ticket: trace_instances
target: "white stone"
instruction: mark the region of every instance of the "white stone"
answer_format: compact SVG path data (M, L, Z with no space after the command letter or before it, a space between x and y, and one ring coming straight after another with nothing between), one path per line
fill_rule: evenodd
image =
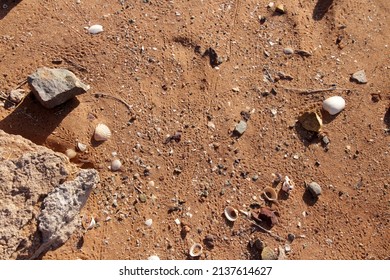
M103 32L103 26L101 25L95 24L97 25L93 25L88 28L88 32L91 34L97 34Z
M340 96L334 96L327 98L323 103L323 109L330 113L329 114L333 115L337 114L342 111L345 107L345 100Z
M153 222L152 219L148 219L145 221L145 225L148 227L150 227L151 226Z

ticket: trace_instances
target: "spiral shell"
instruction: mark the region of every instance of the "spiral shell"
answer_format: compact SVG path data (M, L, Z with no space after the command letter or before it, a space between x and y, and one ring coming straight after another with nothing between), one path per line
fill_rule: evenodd
M224 214L227 219L228 220L234 222L238 217L238 211L234 208L231 206L227 206L224 211Z
M104 124L100 123L96 126L94 134L94 139L97 141L104 141L108 140L111 136L112 134L109 128Z

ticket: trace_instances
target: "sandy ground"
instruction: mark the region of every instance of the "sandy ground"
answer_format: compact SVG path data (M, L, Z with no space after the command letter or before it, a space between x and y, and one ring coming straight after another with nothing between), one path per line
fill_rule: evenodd
M98 225L91 230L80 229L62 247L42 255L42 259L145 259L155 254L161 259L190 259L189 250L193 243L199 243L204 247L199 259L260 259L259 241L272 249L285 251L287 259L389 259L390 221L390 131L390 47L390 4L388 0L284 0L285 13L278 13L267 7L269 1L220 0L168 1L156 0L118 1L87 0L75 1L24 0L20 1L1 1L0 14L0 91L3 99L16 87L29 91L24 79L40 66L68 68L92 88L87 93L52 110L44 109L30 93L18 107L0 108L0 129L22 136L60 152L73 147L79 141L88 145L88 152L73 160L80 167L93 167L99 170L102 179L82 212L86 226L93 216ZM236 222L228 222L223 213L227 205L256 215L261 207L270 206L278 220L269 234L259 229L241 211ZM262 200L263 189L270 186L279 192L278 175L293 179L295 186L288 196L280 191L276 204ZM321 133L311 133L302 128L296 119L306 111L318 111L324 122ZM346 101L346 108L335 117L321 110L323 99L340 94ZM99 145L91 139L97 123L106 123L114 133L109 140ZM316 202L305 189L305 184L312 181L321 184L322 194ZM364 69L369 83L359 84L350 80L351 74ZM240 138L232 134L236 124L247 118L247 129ZM85 27L100 23L105 31L96 35L88 34ZM115 157L122 161L121 169L113 173L108 167ZM325 135L331 142L326 146L322 140ZM285 48L291 48L295 53L285 54ZM152 219L152 226L144 225L147 219ZM28 253L21 252L20 259Z

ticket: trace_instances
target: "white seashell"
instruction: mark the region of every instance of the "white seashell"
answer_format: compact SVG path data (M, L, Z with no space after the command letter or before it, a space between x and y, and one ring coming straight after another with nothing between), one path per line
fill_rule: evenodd
M65 151L65 155L70 159L72 159L75 158L77 156L77 152L73 149L68 149Z
M97 34L103 32L103 26L101 25L95 24L97 25L93 25L88 28L88 32L91 34Z
M160 260L160 259L157 255L153 255L149 257L148 256L148 260Z
M150 227L151 226L153 222L152 219L148 219L145 221L145 225L148 227Z
M292 180L290 180L288 176L285 176L285 179L282 186L282 190L288 193L294 188L294 186Z
M340 96L334 96L327 98L323 103L323 109L330 113L329 114L333 115L337 114L342 111L345 107L345 100Z
M192 257L197 257L201 255L203 251L203 249L202 245L198 243L194 243L191 247L189 251L189 255Z
M238 211L234 208L230 206L227 206L224 211L224 214L226 218L230 221L234 222L238 217Z
M77 149L81 152L85 152L87 149L87 145L80 142L79 141L76 145Z
M122 164L120 160L118 159L114 159L111 163L111 171L117 171L121 168Z
M88 227L87 226L87 230L89 230L95 227L96 226L96 222L94 218L92 216L91 221Z
M264 195L267 200L272 201L276 201L277 199L277 194L274 188L270 187L266 187L263 192Z
M97 141L104 141L108 140L111 136L112 135L110 129L104 124L101 123L96 126L94 134L94 139Z

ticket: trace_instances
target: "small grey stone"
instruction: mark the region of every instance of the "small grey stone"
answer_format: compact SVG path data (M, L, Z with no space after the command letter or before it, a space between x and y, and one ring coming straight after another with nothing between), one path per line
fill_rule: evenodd
M326 145L328 145L330 142L329 138L326 136L325 135L322 139L323 143Z
M320 196L322 192L322 190L319 184L315 182L312 182L307 185L307 188L314 198L318 198L318 196Z
M294 51L291 47L287 47L283 49L284 54L290 55L294 53Z
M236 126L234 132L239 135L241 136L246 130L247 128L247 123L245 121L241 120Z
M82 94L89 90L90 86L81 82L73 73L65 69L55 69L44 67L38 68L36 72L28 76L28 82L34 95L45 108L52 108L59 105L76 96L77 95Z
M364 70L359 70L361 71L358 71L353 74L352 75L351 79L354 81L358 82L356 83L364 84L368 82L366 75Z

